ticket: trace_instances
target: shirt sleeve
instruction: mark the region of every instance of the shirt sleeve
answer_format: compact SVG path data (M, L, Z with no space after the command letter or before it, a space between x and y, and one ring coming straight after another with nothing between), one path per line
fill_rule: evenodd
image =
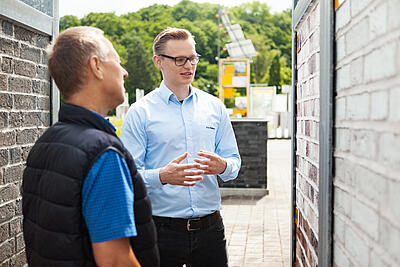
M135 236L137 235L134 216L134 194L132 181L129 169L124 159L115 150L106 150L93 165L84 182L82 192L82 210L92 243L103 242L119 238Z
M129 109L128 115L127 113L122 127L121 134L121 140L124 145L131 154L135 161L138 171L141 175L146 186L147 187L158 188L162 186L159 176L160 168L154 169L144 169L144 164L146 153L147 140L147 136L145 128L145 114L140 115L138 110L133 107Z
M227 181L236 178L239 172L241 165L241 160L238 149L236 140L232 126L225 108L221 103L221 114L220 125L217 130L216 137L216 146L215 153L222 157L226 160L227 165L225 171L221 174L217 175L224 181Z

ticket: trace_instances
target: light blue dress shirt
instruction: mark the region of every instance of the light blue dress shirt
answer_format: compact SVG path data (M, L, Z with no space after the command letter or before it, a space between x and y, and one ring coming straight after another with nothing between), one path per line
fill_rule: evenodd
M226 159L227 166L224 172L219 175L224 182L236 178L240 168L241 162L233 129L224 105L219 99L191 86L190 95L181 103L168 87L162 82L159 87L131 106L124 121L121 133L121 139L125 147L129 150L146 185L153 209L153 215L167 217L186 218L201 217L221 209L221 199L216 175L203 175L203 180L197 182L195 186L191 187L162 184L159 178L160 169L165 166L172 160L188 151L188 157L181 163L193 163L195 158L201 158L196 154L201 150L213 152Z

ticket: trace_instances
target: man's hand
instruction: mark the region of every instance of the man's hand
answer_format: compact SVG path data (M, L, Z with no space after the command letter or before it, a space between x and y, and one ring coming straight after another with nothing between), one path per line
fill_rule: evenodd
M167 165L161 169L159 174L160 180L163 184L167 183L173 185L189 186L193 186L197 183L195 182L203 179L201 175L206 173L202 170L189 170L195 168L199 169L201 165L196 163L188 164L180 164L187 156L187 152L184 153L173 160Z
M200 156L205 158L207 159L194 159L194 161L201 164L201 166L197 168L203 170L204 170L206 175L208 174L212 174L217 175L222 173L225 171L227 164L225 159L214 153L201 150L198 154Z

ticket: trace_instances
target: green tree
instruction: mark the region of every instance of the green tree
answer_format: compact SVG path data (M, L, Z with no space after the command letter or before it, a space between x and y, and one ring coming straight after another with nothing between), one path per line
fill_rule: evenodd
M279 55L276 55L273 59L271 65L269 73L270 77L269 81L269 85L276 86L278 87L276 88L280 88L281 84L281 68Z

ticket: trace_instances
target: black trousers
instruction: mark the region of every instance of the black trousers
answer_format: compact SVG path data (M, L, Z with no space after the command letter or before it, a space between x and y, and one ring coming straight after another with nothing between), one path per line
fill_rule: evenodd
M158 244L160 255L161 267L182 267L184 263L188 267L227 267L228 265L226 246L226 242L222 218L220 218L216 223L205 229L194 231L187 231L184 229L178 229L166 223L160 223L156 222L158 237Z

